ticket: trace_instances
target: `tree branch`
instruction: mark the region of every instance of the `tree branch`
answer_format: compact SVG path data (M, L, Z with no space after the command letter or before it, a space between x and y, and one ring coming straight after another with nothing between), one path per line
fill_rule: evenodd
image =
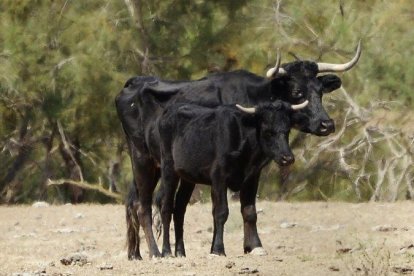
M65 152L68 154L74 165L78 171L79 177L82 182L83 182L83 175L82 170L76 159L71 151L69 143L68 143L64 132L62 126L58 120L57 123L58 128L61 138L64 148Z
M48 186L55 185L59 185L68 184L76 186L80 188L85 189L97 191L105 195L118 201L122 201L122 199L121 195L110 191L105 189L101 186L98 184L91 184L87 182L83 181L75 181L68 179L61 179L53 180L49 179L47 180L47 184Z

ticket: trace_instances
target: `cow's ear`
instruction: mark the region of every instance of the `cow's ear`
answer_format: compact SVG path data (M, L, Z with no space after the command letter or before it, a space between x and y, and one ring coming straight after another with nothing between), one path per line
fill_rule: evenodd
M342 82L340 78L337 76L332 74L328 74L326 75L317 77L320 82L321 82L323 87L322 90L323 93L329 93L341 87Z
M173 85L169 86L169 85L162 82L155 82L157 83L153 83L145 85L142 90L142 93L148 94L152 96L157 100L161 102L167 101L174 95L179 92L179 87Z

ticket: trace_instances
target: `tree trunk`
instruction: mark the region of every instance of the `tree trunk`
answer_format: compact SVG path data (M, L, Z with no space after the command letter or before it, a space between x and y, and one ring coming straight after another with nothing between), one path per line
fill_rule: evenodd
M65 143L60 143L59 149L62 157L65 163L69 177L67 178L77 181L83 181L83 177L81 169L80 160L80 156L79 151L75 151L68 147L63 144ZM71 201L73 204L82 203L84 196L84 190L80 187L69 184L67 184L68 190L70 194ZM74 144L75 148L79 148L79 142L75 140Z
M17 143L18 147L18 151L17 156L5 175L0 181L0 191L3 191L15 178L18 172L21 170L28 159L33 148L33 141L29 141L27 138L29 122L30 112L26 110L26 112L22 119L22 122L19 129L19 139Z
M43 168L41 185L42 185L39 189L38 194L39 192L38 199L42 201L46 200L47 196L47 180L52 177L51 166L51 151L53 147L54 138L56 134L57 130L57 126L56 123L52 123L52 131L49 137L47 137L44 141L45 150L46 150L45 156L43 164Z

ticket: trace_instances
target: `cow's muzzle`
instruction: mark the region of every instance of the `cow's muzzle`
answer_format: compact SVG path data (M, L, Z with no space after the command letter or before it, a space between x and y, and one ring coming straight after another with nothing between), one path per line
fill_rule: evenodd
M294 163L295 159L293 155L294 154L286 154L282 156L280 160L279 165L283 166L287 166L290 165Z
M326 136L334 132L335 132L335 125L333 120L331 119L327 120L321 121L320 125L318 129L318 134L324 136Z

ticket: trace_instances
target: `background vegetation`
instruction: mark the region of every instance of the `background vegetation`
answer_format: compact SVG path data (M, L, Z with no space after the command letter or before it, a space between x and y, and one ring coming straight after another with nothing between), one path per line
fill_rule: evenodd
M296 58L334 62L347 61L351 56L359 38L363 40L363 54L356 68L341 75L344 87L325 97L324 103L337 123L337 134L324 138L292 133L292 142L297 158L296 165L280 174L278 168L270 166L263 175L260 195L270 199L283 198L307 200L394 200L413 197L412 182L414 176L412 164L414 126L412 120L414 73L414 38L413 21L414 7L410 1L355 0L323 1L314 2L295 0L290 1L202 0L193 1L173 0L99 0L81 1L59 0L2 0L0 6L0 195L1 202L18 203L45 200L52 202L79 201L108 201L113 194L79 188L67 183L91 183L95 189L125 192L131 180L131 171L123 134L114 108L114 98L128 78L135 75L154 74L166 79L197 79L212 70L247 69L261 75L269 65L274 63L276 49L281 48L284 63Z

